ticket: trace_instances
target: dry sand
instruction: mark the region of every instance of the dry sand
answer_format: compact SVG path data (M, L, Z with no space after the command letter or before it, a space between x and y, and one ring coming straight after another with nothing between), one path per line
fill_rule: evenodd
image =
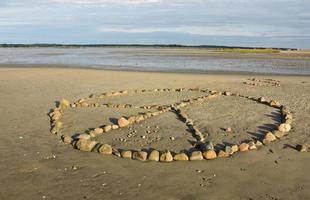
M155 199L159 200L190 199L225 199L265 200L286 199L310 199L310 175L309 171L310 153L301 153L290 147L303 143L310 144L310 77L302 76L214 75L102 71L102 70L64 69L44 69L0 68L0 137L0 199L24 199ZM256 97L264 96L269 99L277 99L292 110L294 116L293 129L288 136L259 150L239 154L231 158L206 161L176 162L172 163L142 162L78 151L63 143L49 132L50 128L48 113L51 108L55 106L55 101L64 98L75 100L93 93L122 90L164 88L173 88L186 87L199 87L214 90L226 90ZM187 111L205 131L210 133L210 138L218 142L233 142L257 136L279 122L277 112L270 108L233 97L224 97L209 103L190 107ZM136 145L152 146L161 149L167 148L177 150L189 147L191 135L185 129L184 125L177 120L175 115L170 113L148 121L137 127L137 140L131 143L118 143L116 138L126 136L126 129L100 139L113 142L120 147L137 147ZM106 110L88 109L90 110L66 114L65 129L68 134L97 126L112 118L124 114ZM177 100L179 96L152 96L129 97L125 100L115 99L115 101L124 101L140 104L156 102L161 103ZM242 84L250 77L262 78L271 78L281 81L281 87L262 86L258 87ZM138 139L144 134L147 126L153 127L159 126L158 134L164 139L158 143L148 144ZM234 129L234 136L226 136L221 129L230 126ZM176 141L170 141L169 136L175 137Z

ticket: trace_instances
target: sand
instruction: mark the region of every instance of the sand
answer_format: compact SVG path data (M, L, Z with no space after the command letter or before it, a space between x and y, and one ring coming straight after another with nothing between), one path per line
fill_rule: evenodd
M292 148L298 144L310 144L310 78L306 76L285 76L192 74L129 72L73 69L1 68L0 73L0 138L0 199L111 199L256 199L310 199L310 176L309 171L310 153L301 153ZM123 90L163 88L173 88L186 87L199 87L214 90L226 90L256 97L263 96L268 99L276 99L291 109L294 116L293 129L288 136L256 151L241 153L230 158L206 161L176 162L172 163L142 162L75 150L70 145L66 145L49 132L50 128L48 113L55 105L55 101L65 97L71 101L96 93ZM204 130L210 132L213 139L219 141L236 141L257 136L279 122L278 115L273 109L230 97L225 97L207 104L193 106L186 111L195 119ZM169 114L145 123L140 129L142 135L148 122L151 126L159 125L161 137L165 137L161 143L151 144L158 148L171 148L176 150L190 146L190 136L174 116ZM110 117L116 117L117 113L91 110L69 114L65 124L69 135L74 128L82 130L98 125ZM270 78L281 81L281 87L263 86L250 86L242 83L252 77L261 79ZM125 100L137 103L156 101L160 103L171 101L179 97L155 96L151 97L132 97ZM224 137L221 128L231 126L235 132L235 137ZM126 131L122 130L114 136L101 139L113 141L120 146L125 144L115 142L115 137L125 137ZM171 135L179 139L172 142L168 140ZM134 147L136 142L127 145Z

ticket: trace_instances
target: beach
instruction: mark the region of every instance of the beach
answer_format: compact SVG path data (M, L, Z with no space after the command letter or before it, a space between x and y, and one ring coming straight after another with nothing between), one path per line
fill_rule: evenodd
M4 63L0 69L0 112L0 159L0 199L10 200L27 199L151 199L165 200L210 199L216 200L233 199L251 200L310 199L310 176L309 172L310 152L299 152L294 148L299 144L310 145L310 133L309 129L310 119L310 76L226 74L194 74L166 72L139 72L88 69L56 68L22 68L15 66L6 67ZM65 98L71 102L95 94L110 91L152 89L157 88L199 88L217 91L228 91L240 94L277 100L290 109L293 115L292 129L288 135L276 141L252 151L239 153L228 158L220 158L213 160L190 161L184 162L178 161L167 163L126 159L89 152L83 152L63 143L61 139L50 133L51 126L48 114L55 106L55 102ZM233 127L236 142L252 138L254 134L248 134L249 130L263 134L261 124L268 128L279 123L277 114L272 109L236 98L231 100L227 97L210 103L205 107L194 106L187 111L210 131L214 140L221 140L221 128ZM168 113L164 118L152 121L152 125L163 126L161 136L169 138L157 145L162 150L167 146L178 150L189 146L187 135L180 142L168 141L171 135L176 138L180 137L175 130L182 132L182 127L178 126L176 117ZM98 125L113 114L117 115L113 111L91 114L95 109L82 113L77 113L67 117L65 122L78 125L81 130ZM253 85L243 84L254 78L258 80L279 80L280 86L269 84ZM127 101L152 103L158 96L154 95L145 97L133 96ZM177 97L167 95L163 101L169 101ZM108 136L107 140L114 141L114 136ZM66 126L68 132L75 127ZM117 143L120 147L123 143Z

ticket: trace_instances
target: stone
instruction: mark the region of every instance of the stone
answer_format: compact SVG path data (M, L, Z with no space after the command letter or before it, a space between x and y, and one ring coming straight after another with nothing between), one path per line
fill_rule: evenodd
M59 107L63 110L68 109L66 108L70 108L70 102L68 100L64 99L62 99L59 103Z
M52 121L57 121L61 119L62 115L60 111L54 111L51 116Z
M235 152L234 151L231 146L227 145L226 147L225 145L225 153L229 154L227 155L231 155Z
M121 157L121 153L117 150L118 149L112 148L112 153L114 156Z
M64 136L64 135L61 137L63 142L66 144L71 144L73 140L70 136Z
M133 153L132 158L136 160L145 161L146 161L148 154L147 152L141 151L137 151Z
M225 91L223 94L226 96L231 96L233 94L231 92Z
M89 107L89 104L85 101L84 101L80 103L80 106L86 108L84 107Z
M103 128L104 132L109 132L112 128L112 126L110 125L105 125Z
M232 132L232 128L231 127L227 127L229 128L225 128L227 129L225 130L227 133L231 133Z
M164 153L160 156L160 161L163 162L172 162L173 161L173 157L171 153L169 152L171 151L168 151Z
M221 150L219 151L217 156L220 158L225 158L230 156L230 154L225 152L226 151Z
M76 137L77 139L81 139L88 140L92 137L88 134L84 133L85 134L81 134Z
M273 133L276 137L280 139L281 138L286 135L288 135L288 133L287 132L283 132L276 130L278 131L273 131Z
M102 144L104 145L100 146L99 150L98 148L99 153L107 155L111 155L112 153L112 146L108 144Z
M128 150L123 150L125 151L121 151L121 157L126 158L132 158L132 151Z
M120 128L128 126L130 124L128 120L123 117L119 118L121 119L118 119L118 125Z
M201 151L196 151L192 152L192 153L190 157L191 162L192 161L199 160L203 160L203 156Z
M92 149L96 146L97 142L95 141L87 140L83 139L79 139L76 143L75 145L77 149L82 150L80 151L85 151L89 152L93 150Z
M240 151L239 150L239 146L237 145L233 145L231 146L233 153Z
M249 144L249 150L256 150L257 148L255 143L253 142L255 141L251 141L247 144Z
M115 130L119 128L119 126L117 125L112 125L111 129L112 127L112 130Z
M135 122L138 123L144 120L144 116L142 115L137 115L135 118Z
M239 146L239 150L240 152L244 152L249 150L249 144L245 143L241 143Z
M209 142L208 143L205 148L207 150L214 150L214 146L212 142L211 141Z
M217 158L217 155L215 151L213 150L208 150L204 152L203 153L203 157L208 160L211 160Z
M268 143L275 141L276 139L276 137L273 133L269 132L267 133L266 134L264 138L264 139L267 143L270 142Z
M264 144L260 141L258 139L255 143L256 147L259 147L263 145Z
M98 135L102 134L104 131L102 128L95 128L93 131Z
M152 150L152 151L149 155L148 159L152 161L159 161L160 156L158 155L160 155L159 151L155 150Z
M271 100L269 104L271 106L276 108L280 108L281 106L280 102L275 100Z
M300 152L308 152L308 149L306 145L302 145L298 144L296 147L296 149Z
M178 153L180 154L177 154L174 156L174 160L177 161L188 161L189 160L188 156L184 153Z
M268 101L263 97L261 97L257 100L261 103L264 103Z
M285 132L283 133L288 132L291 130L291 125L290 124L282 123L284 124L280 124L280 127L279 125L278 130L281 132Z
M60 129L63 127L63 123L60 121L56 121L55 124L55 128L59 130Z

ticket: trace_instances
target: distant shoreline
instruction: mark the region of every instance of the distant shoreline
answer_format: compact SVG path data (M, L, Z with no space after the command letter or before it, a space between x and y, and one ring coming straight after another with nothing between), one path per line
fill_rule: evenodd
M214 45L189 45L167 44L116 44L51 44L47 43L29 44L8 44L2 43L4 44L0 44L0 48L18 48L39 47L61 47L65 48L90 47L139 47L139 48L143 47L164 48L190 48L211 49L252 49L250 50L257 49L264 50L268 49L286 51L296 51L300 49L294 48L287 48L265 47L256 47L236 46Z

